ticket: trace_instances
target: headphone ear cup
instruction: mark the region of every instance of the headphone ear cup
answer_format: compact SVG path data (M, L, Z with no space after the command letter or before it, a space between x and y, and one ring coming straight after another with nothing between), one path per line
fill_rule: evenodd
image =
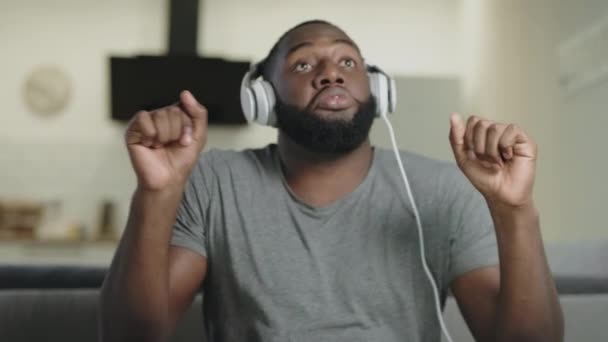
M277 122L277 118L275 109L276 101L275 92L270 82L264 81L260 81L264 89L267 100L267 110L266 121L265 125L276 127Z
M267 125L270 108L270 100L267 93L263 80L253 80L250 86L255 98L256 108L256 116L255 121L259 124L263 125Z
M368 75L371 95L373 96L376 102L376 106L375 111L376 116L379 116L379 104L380 98L379 100L378 84L377 77L376 73L372 72L368 72Z
M389 81L387 77L381 73L377 73L378 79L379 98L381 98L381 101L379 101L380 115L387 115L389 112Z
M370 89L372 94L376 100L376 116L381 116L387 114L389 111L389 82L387 77L381 73L377 72L369 72L370 85Z
M394 79L392 77L388 77L389 79L389 86L388 109L389 113L393 113L396 111L397 101L396 83Z
M372 65L368 65L368 73L370 84L370 90L376 101L376 116L386 115L395 112L397 101L396 84L394 79L377 67Z
M250 75L248 71L244 76L241 84L240 95L241 107L244 115L246 119L249 123L253 122L256 118L256 104L255 97L249 85L250 79Z
M253 66L243 77L241 84L240 95L241 107L245 117L248 122L255 122L262 125L276 126L276 116L274 108L276 102L274 90L270 83L259 78L252 81L251 78L252 73L256 71Z

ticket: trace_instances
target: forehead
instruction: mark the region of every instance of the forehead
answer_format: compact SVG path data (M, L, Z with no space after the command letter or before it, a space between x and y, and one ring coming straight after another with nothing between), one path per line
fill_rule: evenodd
M330 42L341 41L349 42L358 50L356 45L348 35L338 28L327 24L319 24L311 24L300 27L288 33L284 38L279 47L279 55L284 58L288 52L294 48L304 43L309 43L313 45Z

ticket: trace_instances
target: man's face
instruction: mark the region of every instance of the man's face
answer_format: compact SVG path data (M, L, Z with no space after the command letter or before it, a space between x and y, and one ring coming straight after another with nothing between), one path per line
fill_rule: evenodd
M279 123L279 128L298 143L318 152L346 152L358 146L366 139L373 120L375 106L370 96L369 81L365 64L357 47L343 32L329 25L311 24L299 28L289 34L282 42L276 57L271 79L278 97L276 109Z

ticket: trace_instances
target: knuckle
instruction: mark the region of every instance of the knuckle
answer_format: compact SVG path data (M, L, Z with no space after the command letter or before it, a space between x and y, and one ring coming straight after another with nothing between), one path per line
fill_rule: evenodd
M183 121L182 116L182 114L178 112L171 112L169 116L169 118L173 123L177 123L178 124Z
M179 105L175 104L168 107L168 112L172 115L179 115L183 112Z
M470 116L467 121L467 127L470 128L474 127L479 120L478 117L474 116Z
M148 112L143 110L140 110L135 113L130 121L129 127L130 126L132 126L144 120L148 114Z
M474 126L474 129L477 130L485 129L488 125L488 121L486 120L481 119L477 121Z
M155 122L158 118L159 112L160 111L157 110L149 112L149 116L152 121Z
M137 119L142 119L140 118L144 117L148 115L148 112L144 110L139 110L141 111L137 111L134 116Z
M155 110L151 112L151 116L152 115L156 117L162 116L166 115L167 111L167 109L165 106L164 108L160 108Z

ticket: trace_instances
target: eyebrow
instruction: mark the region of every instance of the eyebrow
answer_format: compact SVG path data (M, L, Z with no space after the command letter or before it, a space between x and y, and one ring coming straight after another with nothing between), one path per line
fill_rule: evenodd
M285 56L287 57L298 50L305 47L312 46L313 42L305 41L294 45L289 48ZM359 51L358 47L350 40L342 38L338 38L333 41L334 44L346 44L350 46L356 50Z

